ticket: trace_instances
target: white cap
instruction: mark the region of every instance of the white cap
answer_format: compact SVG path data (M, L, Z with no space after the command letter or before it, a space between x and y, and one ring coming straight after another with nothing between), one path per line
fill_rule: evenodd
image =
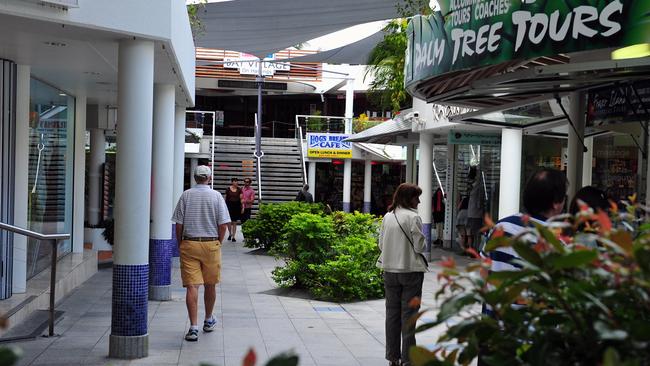
M197 177L203 177L207 178L212 176L212 171L210 167L204 165L200 165L198 166L197 166L194 172L194 176Z

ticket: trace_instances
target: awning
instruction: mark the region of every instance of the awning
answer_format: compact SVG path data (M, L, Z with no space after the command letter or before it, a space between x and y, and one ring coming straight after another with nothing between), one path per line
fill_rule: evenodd
M261 57L298 44L348 27L368 22L391 19L398 17L395 0L330 0L326 1L318 0L284 1L235 0L231 1L209 3L200 11L199 18L206 29L195 38L196 46L217 49L223 49L244 52Z
M362 142L380 144L384 144L395 143L395 139L398 137L402 137L405 139L412 137L412 119L392 119L353 135L346 139L346 141L355 142Z
M379 160L402 161L406 160L403 154L403 148L399 146L381 144L365 143L355 143L354 146L370 154L375 157L373 161Z

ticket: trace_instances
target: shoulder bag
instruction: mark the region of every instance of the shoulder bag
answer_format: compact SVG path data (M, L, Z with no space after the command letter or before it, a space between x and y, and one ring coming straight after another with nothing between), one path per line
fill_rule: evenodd
M414 247L414 244L410 236L404 229L401 225L399 221L395 212L393 210L393 214L400 228L405 235L417 257L418 254L424 262L427 269L429 265L428 262L423 254L416 251Z

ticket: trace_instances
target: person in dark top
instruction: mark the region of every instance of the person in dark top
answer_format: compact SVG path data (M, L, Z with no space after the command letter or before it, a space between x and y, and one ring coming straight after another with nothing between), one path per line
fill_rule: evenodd
M585 204L591 208L596 212L599 210L608 211L610 208L610 204L605 193L599 189L595 187L591 186L586 186L577 191L575 195L570 204L569 208L569 212L573 215L577 214L580 210L580 205L578 201L581 201Z
M224 195L229 214L232 222L228 225L229 235L227 240L236 241L235 237L236 233L237 226L237 222L240 218L242 209L241 200L241 189L238 185L238 178L231 178L231 184L226 190Z
M312 194L308 191L309 189L309 185L305 184L302 189L303 190L299 191L295 199L296 201L300 201L309 203L313 203L314 202Z
M437 245L442 246L443 242L442 240L443 234L444 223L445 215L445 198L441 188L439 188L433 193L432 206L432 217L434 225L436 232L436 239L434 243Z

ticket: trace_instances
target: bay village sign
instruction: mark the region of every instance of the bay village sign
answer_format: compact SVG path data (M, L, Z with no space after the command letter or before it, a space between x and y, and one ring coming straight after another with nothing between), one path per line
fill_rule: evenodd
M612 1L586 0L575 1L549 0L439 0L441 10L429 16L415 16L407 27L408 43L405 66L405 83L408 89L423 80L449 72L475 68L515 60L604 48L627 46L650 42L650 0L616 0Z

